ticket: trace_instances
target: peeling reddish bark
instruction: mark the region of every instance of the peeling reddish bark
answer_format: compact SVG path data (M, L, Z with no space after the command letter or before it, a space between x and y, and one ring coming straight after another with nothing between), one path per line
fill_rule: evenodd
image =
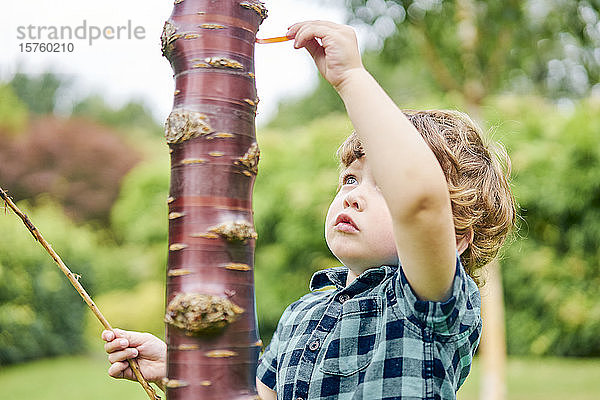
M172 15L165 24L162 38L163 52L173 67L176 86L173 110L166 123L166 134L171 154L171 182L169 202L169 252L167 269L166 312L168 356L167 378L165 382L167 399L256 399L255 370L261 345L256 320L253 271L255 238L252 205L252 191L257 170L258 152L255 135L255 120L257 99L254 75L254 45L258 27L267 14L264 5L258 0L176 0Z

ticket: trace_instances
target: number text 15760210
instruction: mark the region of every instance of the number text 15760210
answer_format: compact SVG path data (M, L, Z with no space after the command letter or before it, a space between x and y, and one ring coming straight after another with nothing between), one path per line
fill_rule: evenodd
M26 42L24 43L19 43L19 47L21 52L30 53L34 52L61 53L70 53L74 51L74 43L70 42L65 43L51 42L46 43L44 42Z

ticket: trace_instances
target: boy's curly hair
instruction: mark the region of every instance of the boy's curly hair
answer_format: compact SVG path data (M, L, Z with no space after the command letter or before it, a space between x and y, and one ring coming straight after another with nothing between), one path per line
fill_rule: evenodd
M404 110L403 112L416 128L433 152L441 166L447 181L451 202L456 238L469 237L471 229L473 235L471 243L460 257L467 273L480 285L481 281L476 271L494 259L515 224L516 216L516 206L510 186L510 160L504 147L498 143L484 143L482 131L465 113L449 110L432 110L424 111ZM365 155L362 145L356 133L352 133L338 149L337 155L342 165L346 168L355 160Z

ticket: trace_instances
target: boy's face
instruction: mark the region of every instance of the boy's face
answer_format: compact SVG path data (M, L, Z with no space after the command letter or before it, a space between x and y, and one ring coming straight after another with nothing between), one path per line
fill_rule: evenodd
M356 160L340 174L340 188L329 208L326 218L325 236L328 246L334 255L347 267L356 273L360 273L369 268L384 265L396 265L399 261L394 237L392 219L386 203L380 190L376 185L365 157Z

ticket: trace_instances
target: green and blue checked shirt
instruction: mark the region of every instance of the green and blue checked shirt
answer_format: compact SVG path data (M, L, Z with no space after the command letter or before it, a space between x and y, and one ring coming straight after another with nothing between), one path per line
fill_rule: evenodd
M348 270L344 267L331 268L314 273L310 285L311 292L292 304L284 311L272 340L259 361L257 376L263 383L277 392L278 399L289 400L356 399L441 399L455 399L457 391L467 376L481 335L480 296L477 286L465 272L458 257L451 298L444 302L419 301L410 287L401 267L385 265L365 271L346 288L345 284Z

